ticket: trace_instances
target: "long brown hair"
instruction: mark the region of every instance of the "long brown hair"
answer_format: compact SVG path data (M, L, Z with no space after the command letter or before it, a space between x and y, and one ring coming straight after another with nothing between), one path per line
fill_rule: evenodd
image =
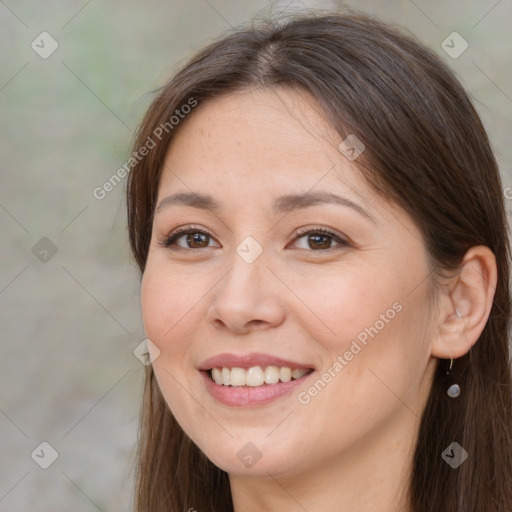
M402 207L417 224L424 237L427 252L437 272L456 271L466 251L474 245L486 245L496 254L498 282L489 319L480 337L468 354L454 361L454 373L463 392L455 401L446 396L446 359L439 362L428 401L422 416L411 476L406 489L413 512L512 512L512 391L508 334L511 314L509 283L509 243L501 180L489 140L469 97L448 67L429 50L397 29L360 13L323 13L292 16L277 23L268 21L237 30L212 43L191 59L159 92L138 129L134 147L136 153L152 139L157 143L130 171L127 198L130 245L137 264L143 273L151 237L151 228L162 165L173 136L187 120L184 114L176 124L169 122L176 110L186 114L185 105L198 105L217 96L254 87L290 86L310 92L342 138L354 133L367 147L356 163L366 180L378 193ZM181 512L193 508L203 512L233 511L228 475L211 463L179 426L163 399L152 369L148 365L140 422L135 500L135 512ZM454 470L440 456L450 443L457 442L469 453L469 460Z

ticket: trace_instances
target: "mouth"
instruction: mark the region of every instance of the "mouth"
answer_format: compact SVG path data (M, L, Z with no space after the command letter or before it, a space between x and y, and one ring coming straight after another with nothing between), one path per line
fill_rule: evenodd
M249 387L254 388L285 383L302 379L314 371L314 368L293 368L285 366L280 366L271 365L267 366L253 366L249 368L233 367L215 367L205 371L211 381L220 386L231 387Z
M307 379L311 379L316 370L311 364L284 359L276 355L261 353L248 353L244 354L222 353L203 361L198 368L203 378L206 392L218 403L229 406L258 406L267 404L281 398L289 397L298 387L302 386Z
M217 367L206 370L201 370L206 391L216 402L225 406L236 407L264 406L279 399L283 399L292 395L316 371L312 369L294 369L287 367L268 366L264 367L254 366L247 369L236 367Z

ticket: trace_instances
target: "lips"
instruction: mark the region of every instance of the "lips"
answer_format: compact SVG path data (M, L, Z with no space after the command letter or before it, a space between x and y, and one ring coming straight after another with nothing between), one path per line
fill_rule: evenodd
M308 374L300 379L284 383L267 384L257 387L242 386L238 387L219 385L212 380L207 371L200 371L206 391L220 404L233 407L260 406L268 404L280 398L284 399L295 391L296 393L300 386L304 385L304 381L308 381L312 374Z
M312 365L289 360L268 354L259 353L245 354L240 355L225 353L206 359L199 367L206 389L217 402L229 406L255 406L264 405L282 397L289 395L311 377L315 370ZM249 382L247 386L241 382L237 382L238 385L230 385L234 374L256 371L258 373L262 372L261 368L265 368L265 382ZM230 382L225 385L216 383L212 377L214 369L217 373L222 369L222 373L230 372ZM283 382L268 383L274 379L271 373L277 369L282 370L290 374ZM294 371L298 378L292 379ZM273 367L274 370L270 371L268 367Z
M286 367L293 369L315 370L315 368L310 364L289 360L268 354L261 353L243 354L240 355L228 353L222 353L206 360L199 365L199 370L208 371L214 368L240 368L247 369L258 366L265 368L269 366Z

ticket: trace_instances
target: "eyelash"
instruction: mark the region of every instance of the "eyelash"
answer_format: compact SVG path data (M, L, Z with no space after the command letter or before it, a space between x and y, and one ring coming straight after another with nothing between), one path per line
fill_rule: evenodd
M203 249L208 249L211 247L195 248L185 248L177 246L172 247L176 241L182 236L186 234L194 234L198 233L213 238L209 233L200 228L192 226L184 226L176 230L161 242L158 242L158 245L175 251L184 250L193 250L197 251ZM298 249L307 252L329 252L338 248L351 246L350 243L333 232L324 228L306 228L299 230L294 234L295 238L301 238L306 235L315 234L319 234L327 236L333 239L340 246L330 247L327 249L313 250L315 249Z

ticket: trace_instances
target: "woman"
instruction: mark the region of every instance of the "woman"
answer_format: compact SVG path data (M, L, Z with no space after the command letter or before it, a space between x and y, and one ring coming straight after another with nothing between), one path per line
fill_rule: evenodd
M309 511L505 512L512 510L512 427L510 362L507 335L510 321L509 248L500 177L483 125L460 84L433 53L400 32L363 14L304 16L232 33L202 50L161 89L141 124L134 149L141 157L129 175L128 212L131 248L142 273L141 307L152 363L147 369L139 444L135 511Z

